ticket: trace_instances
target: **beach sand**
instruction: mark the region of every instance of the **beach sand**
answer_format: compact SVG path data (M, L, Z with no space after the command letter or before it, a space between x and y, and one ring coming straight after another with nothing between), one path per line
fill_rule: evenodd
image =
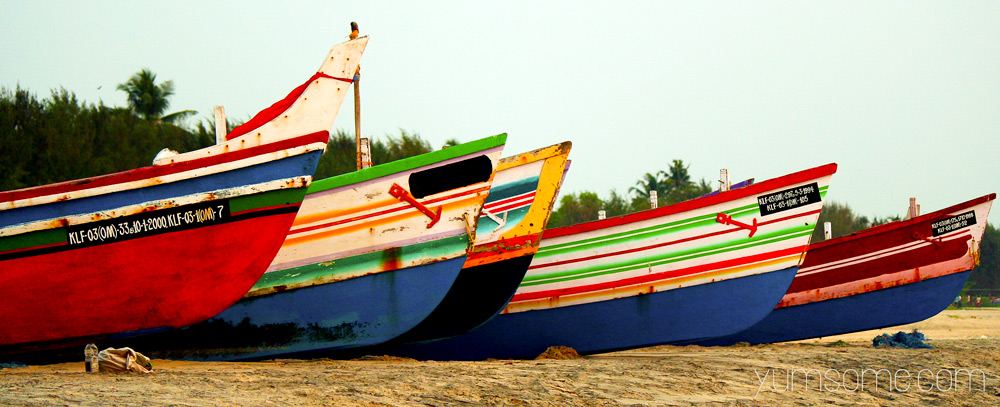
M154 373L147 375L100 373L85 373L82 362L0 369L0 405L31 406L67 405L96 406L140 405L153 406L540 406L833 405L909 406L914 405L1000 405L1000 310L996 309L948 310L935 317L917 324L784 344L714 348L661 346L564 360L509 360L470 362L425 362L387 358L348 361L328 360L279 360L248 363L153 361ZM877 334L918 329L929 338L933 349L872 348L871 341ZM866 370L863 385L860 389L856 374ZM955 371L960 377L951 383ZM875 371L880 374L876 388Z

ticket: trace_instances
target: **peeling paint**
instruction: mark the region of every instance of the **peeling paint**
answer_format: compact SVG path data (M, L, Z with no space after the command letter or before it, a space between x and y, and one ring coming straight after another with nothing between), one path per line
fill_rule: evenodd
M395 270L400 268L400 264L401 248L397 247L393 247L385 250L382 253L382 269L387 271L391 270Z

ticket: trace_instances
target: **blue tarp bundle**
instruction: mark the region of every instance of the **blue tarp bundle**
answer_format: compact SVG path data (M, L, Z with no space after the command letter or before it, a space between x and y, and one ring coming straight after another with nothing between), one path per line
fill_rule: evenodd
M923 342L928 339L921 333L915 330L912 333L907 333L900 331L894 335L884 334L878 336L873 339L873 346L888 346L899 347L908 349L915 348L931 348L933 347Z
M11 363L4 362L0 362L0 369L12 368L25 367L26 365L16 362L9 362Z

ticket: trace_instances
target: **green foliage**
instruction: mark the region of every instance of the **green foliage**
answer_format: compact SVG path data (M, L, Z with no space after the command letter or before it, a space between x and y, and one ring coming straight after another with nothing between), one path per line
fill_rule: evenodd
M43 107L40 102L25 90L18 87L13 93L4 88L0 93L0 153L0 167L3 171L0 175L0 190L17 189L31 185L32 160L34 155L34 140L29 136L35 132Z
M356 155L357 157L356 136L348 134L342 130L338 130L335 134L332 135L328 143L326 152L321 157L313 180L318 180L327 178L338 175L356 171L357 167Z
M372 156L374 165L391 162L405 158L431 152L433 149L428 141L424 140L416 133L409 133L404 130L400 129L400 137L387 136L387 140L384 143L377 140L373 140L372 145Z
M632 213L651 208L650 199L651 191L657 191L657 206L671 205L698 197L708 193L713 190L709 182L703 179L696 183L692 182L688 171L689 165L685 165L681 159L674 159L668 169L659 171L655 174L647 173L628 190L634 195L629 206Z
M598 211L604 207L604 203L595 192L584 191L577 194L573 194L565 195L560 198L559 209L553 212L548 223L548 228L571 225L590 221L597 220Z
M356 137L339 129L330 139L327 150L321 158L314 179L318 180L355 171L357 167L356 154L357 156ZM416 133L409 133L404 130L400 130L400 137L387 136L387 141L375 140L371 142L373 165L381 164L434 151L429 142L423 139ZM453 142L459 144L453 139L445 143Z
M656 191L659 198L666 196L667 185L659 176L662 172L655 174L647 173L643 175L641 179L636 182L635 186L631 187L629 190L637 199L642 199L648 202L652 191Z
M614 189L607 200L601 200L596 193L584 191L577 195L571 194L563 197L560 201L558 209L554 211L548 223L548 227L560 227L598 219L597 211L604 209L608 218L650 209L650 191L657 191L658 206L670 205L696 198L713 190L709 182L703 179L696 183L692 182L688 173L689 166L684 165L683 160L675 159L666 171L644 174L629 190L631 198L619 195Z
M122 171L150 165L152 159L161 148L168 148L183 152L214 144L214 132L193 132L168 123L156 123L139 118L128 109L81 103L72 92L62 89L54 90L48 100L40 100L28 91L19 87L13 91L0 88L0 152L0 167L5 169L0 175L0 191L41 185Z
M129 109L81 103L72 92L62 89L53 92L49 100L41 100L20 87L12 91L0 88L0 161L0 190L10 190L123 171L150 165L154 156L163 148L184 152L215 144L215 124L211 121L199 122L190 131L163 120L148 120L161 114L162 110L144 110L140 105ZM356 155L355 136L339 131L331 137L326 154L321 159L315 177L319 179L356 170ZM380 164L432 151L431 144L417 134L401 130L399 136L372 141L373 163ZM128 89L149 87L154 81L156 76L144 70L121 86ZM156 95L169 96L173 92L167 87ZM227 122L227 131L231 130L240 124ZM151 98L136 96L138 102ZM453 139L447 143L459 143Z
M132 76L124 83L118 85L117 89L127 93L127 101L130 107L138 114L147 120L154 120L159 118L169 106L168 98L174 93L173 83L169 80L156 85L156 74L152 73L147 67Z
M823 205L822 211L817 222L817 226L814 231L810 241L817 242L824 240L824 222L831 222L832 230L832 238L843 236L871 227L872 223L867 217L863 216L855 215L852 210L848 205L830 201L825 201Z
M1000 296L1000 230L992 225L987 224L980 246L980 264L972 272L965 287L976 291L976 295L995 295Z
M603 202L603 208L606 212L606 217L612 217L626 214L630 212L630 204L624 197L617 194L618 191L612 190L608 199Z
M174 94L173 82L169 80L156 85L156 75L146 67L130 78L124 83L118 85L117 89L127 93L127 101L131 109L142 118L152 121L161 121L167 123L175 123L182 119L197 114L192 110L185 110L164 115L170 104L168 98Z

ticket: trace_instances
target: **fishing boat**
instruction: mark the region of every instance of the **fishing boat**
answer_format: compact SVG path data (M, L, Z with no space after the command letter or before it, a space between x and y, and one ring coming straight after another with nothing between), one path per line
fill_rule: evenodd
M804 262L787 292L774 310L760 322L738 333L697 343L703 345L728 345L740 342L755 344L799 340L914 323L932 317L949 306L961 290L979 259L979 247L995 194L990 194L934 212L877 226L848 235L811 244Z
M456 281L438 307L420 324L392 341L391 345L445 338L465 333L486 322L501 312L519 286L541 241L541 234L549 218L569 162L567 158L572 146L570 141L501 159L477 225L473 247ZM381 353L393 352L392 346L379 348ZM372 351L361 348L362 353Z
M313 182L281 247L263 276L240 301L206 322L160 336L147 347L158 357L217 360L250 360L274 357L303 357L384 343L412 329L436 309L456 280L467 259L478 217L488 194L507 135L503 134Z
M288 232L326 143L336 116L369 39L362 37L332 47L316 74L284 98L221 138L217 145L181 154L157 158L152 166L106 175L0 193L0 309L0 355L87 343L110 337L181 327L211 318L241 298L264 273Z
M747 328L765 317L776 305L793 280L822 207L822 201L837 164L829 164L736 189L672 205L621 216L545 231L539 248L520 287L502 313L477 329L456 337L407 347L399 356L443 360L476 360L488 358L531 358L556 345L573 347L582 355L727 335Z

